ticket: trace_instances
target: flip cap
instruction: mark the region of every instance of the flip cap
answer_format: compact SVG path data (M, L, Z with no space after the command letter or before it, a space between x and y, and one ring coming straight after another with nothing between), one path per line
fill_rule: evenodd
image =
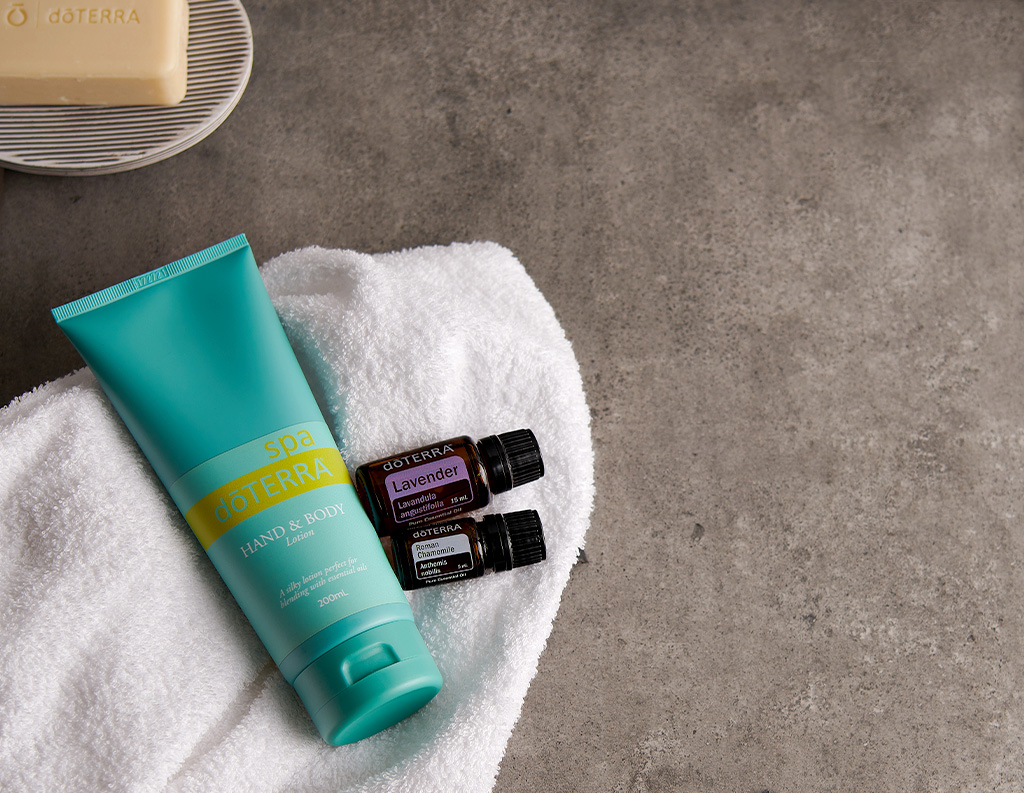
M415 624L409 620L398 620L369 629L336 646L316 659L297 676L293 684L325 741L332 745L350 744L388 728L420 709L436 695L442 686L442 678Z

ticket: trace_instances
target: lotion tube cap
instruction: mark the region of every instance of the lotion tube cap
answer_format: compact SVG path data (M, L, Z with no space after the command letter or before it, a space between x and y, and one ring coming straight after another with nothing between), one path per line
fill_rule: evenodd
M441 675L414 623L408 620L398 620L369 629L336 646L316 659L297 676L293 684L324 740L332 745L350 744L388 728L416 712L434 697L442 687Z

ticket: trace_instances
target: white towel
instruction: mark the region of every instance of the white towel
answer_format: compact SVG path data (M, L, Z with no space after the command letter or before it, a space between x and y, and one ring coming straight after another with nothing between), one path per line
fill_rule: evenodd
M577 362L553 311L511 252L493 243L472 243L372 255L312 247L277 256L261 271L299 357L339 437L349 469L380 456L456 435L482 436L529 426L537 434L547 470L542 479L496 496L484 513L536 508L543 521L549 558L537 565L409 593L417 623L445 679L443 691L420 712L384 732L350 746L331 748L320 739L292 688L285 683L87 369L27 393L0 412L0 791L58 791L490 791L587 528L593 499L593 460L588 413Z

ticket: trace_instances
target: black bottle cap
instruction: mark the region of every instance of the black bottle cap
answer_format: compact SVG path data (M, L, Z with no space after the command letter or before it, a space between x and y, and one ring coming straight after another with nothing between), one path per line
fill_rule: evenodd
M509 513L487 515L481 519L478 525L485 547L485 564L496 572L500 572L542 561L547 557L541 522L538 514L534 509Z
M488 472L488 483L492 493L500 493L540 478L544 473L544 466L539 447L534 433L527 428L483 438L477 444Z
M484 565L498 572L509 570L512 566L512 560L511 549L505 516L501 514L490 514L481 518L478 524L478 533L482 541L484 553L483 557Z
M506 513L504 517L508 528L512 559L512 567L519 567L537 563L546 559L546 549L541 521L537 512L532 510L510 513Z

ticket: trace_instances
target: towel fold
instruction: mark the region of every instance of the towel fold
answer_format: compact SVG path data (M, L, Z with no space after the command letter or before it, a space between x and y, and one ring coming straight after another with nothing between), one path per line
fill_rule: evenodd
M321 741L293 690L285 683L87 368L37 389L0 411L0 791L489 791L550 630L572 565L584 541L593 499L593 462L588 413L576 359L553 311L512 253L494 243L472 243L372 255L310 247L278 256L261 268L264 280L349 466L455 435L481 436L530 426L541 444L546 470L544 478L495 497L484 513L536 508L543 520L549 558L531 567L408 593L418 625L445 679L445 689L424 709L393 728L351 746L332 748Z

